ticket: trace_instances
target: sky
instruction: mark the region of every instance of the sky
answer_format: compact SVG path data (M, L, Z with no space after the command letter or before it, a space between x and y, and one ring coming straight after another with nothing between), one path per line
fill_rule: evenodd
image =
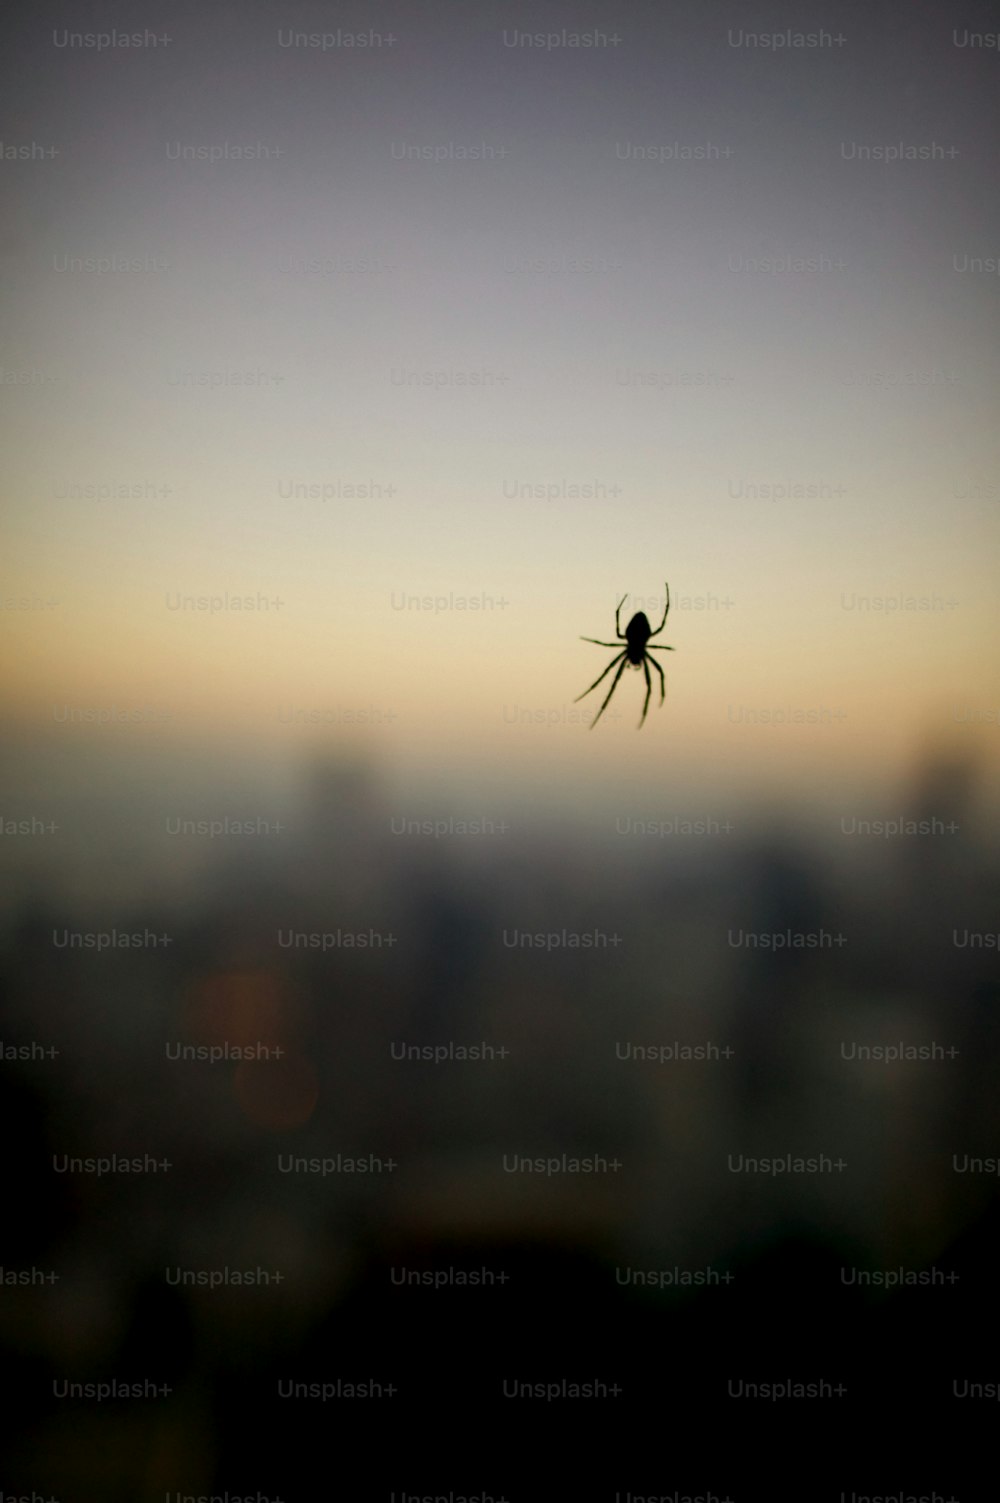
M925 748L973 757L995 793L998 764L998 209L995 191L998 37L986 7L778 6L548 7L197 5L40 7L23 19L8 50L2 188L3 672L8 767L21 790L121 768L298 768L307 756L364 757L409 798L498 802L530 795L580 812L632 791L660 811L754 799L803 808L847 796L886 809ZM667 704L654 699L640 735L643 676L628 671L597 728L598 693L573 704L614 653L578 639L613 640L615 605L661 619L667 583Z

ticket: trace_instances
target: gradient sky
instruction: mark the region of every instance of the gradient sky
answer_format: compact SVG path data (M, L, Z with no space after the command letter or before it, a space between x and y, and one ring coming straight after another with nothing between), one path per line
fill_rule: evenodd
M2 162L4 595L37 603L3 611L5 700L21 764L48 748L155 743L161 756L284 759L309 748L363 749L401 786L542 788L586 802L628 783L653 797L679 784L723 801L735 787L806 801L839 786L892 786L924 746L965 747L997 774L998 363L997 48L956 45L968 32L997 30L987 7L673 7L488 7L186 5L41 7L8 47L2 143L59 153ZM668 700L636 737L642 679L629 672L593 736L585 728L600 696L571 705L613 654L577 639L613 636L614 605L626 592L659 610L670 581ZM62 32L148 29L170 44L98 51L54 44ZM64 708L153 707L158 718L137 728L65 726ZM602 31L618 44L586 49L508 46L516 31ZM171 598L226 594L282 601L264 613L170 609ZM791 29L845 39L806 51L747 46L745 36ZM381 47L288 47L279 37L337 31L379 33ZM488 596L480 611L397 609L404 597ZM836 714L827 724L747 725L745 710ZM858 148L936 146L939 160L861 160ZM138 258L141 271L67 270L86 257ZM409 385L403 373L475 373L477 384ZM935 608L866 609L857 598L931 597ZM139 486L139 498L91 498L76 487ZM766 485L807 487L798 497L754 494ZM512 724L523 709L555 723Z

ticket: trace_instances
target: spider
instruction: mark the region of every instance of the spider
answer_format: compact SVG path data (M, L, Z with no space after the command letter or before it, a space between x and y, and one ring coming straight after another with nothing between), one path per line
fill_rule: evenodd
M665 700L665 679L663 671L657 660L649 658L648 650L675 650L665 644L652 644L652 649L647 646L650 637L659 634L664 628L670 603L669 588L665 583L666 606L660 626L653 632L644 612L637 612L630 620L623 635L620 628L620 610L627 596L623 597L616 610L616 638L626 644L595 682L573 702L577 702L591 692L601 682L620 660L620 665L607 695L590 728L594 727L610 700L625 668L630 664L636 668L643 667L646 681L646 697L638 729L644 724L652 691L649 667L650 662L659 674L661 683L661 707ZM617 646L617 642L602 642L592 638L580 637L586 641L608 647Z

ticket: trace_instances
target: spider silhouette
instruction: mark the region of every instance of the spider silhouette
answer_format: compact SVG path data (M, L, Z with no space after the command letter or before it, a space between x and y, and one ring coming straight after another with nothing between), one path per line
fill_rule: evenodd
M652 631L646 614L640 611L631 618L623 635L620 628L620 610L627 596L623 597L616 609L616 638L626 644L595 682L573 702L577 702L591 692L620 661L620 665L606 697L590 727L594 727L607 706L626 667L630 665L644 668L647 691L641 719L637 728L641 728L645 720L652 691L649 667L650 662L659 674L661 683L661 707L665 700L665 677L659 662L648 656L649 650L675 650L665 644L653 644L651 649L647 645L651 636L658 635L664 628L670 604L668 584L664 583L666 603L662 621L656 631ZM586 641L607 647L618 646L617 642L604 642L581 636Z

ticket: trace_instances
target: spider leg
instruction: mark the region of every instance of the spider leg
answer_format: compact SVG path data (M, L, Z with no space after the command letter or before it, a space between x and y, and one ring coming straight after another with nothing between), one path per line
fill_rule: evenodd
M602 673L586 691L575 699L573 703L577 702L591 692L607 675L612 669L618 661L620 657L625 657L624 650L616 656Z
M662 669L657 660L649 659L648 660L659 674L661 682L661 707L665 700L666 691L665 682L665 677Z
M601 645L605 647L618 646L617 642L608 642L598 641L598 639L593 639L582 637L579 639L595 643L597 645Z
M626 653L623 652L620 666L610 689L590 728L594 728L604 711L624 670L628 664L629 660Z
M660 625L655 631L650 633L651 636L659 634L664 628L669 610L670 606L669 587L665 581L665 599L666 603L663 617Z
M675 648L666 644L648 644L646 650L675 650Z
M627 593L619 603L616 609L616 635L619 640L626 640L626 636L621 632L619 616L621 608L627 598Z
M645 656L643 659L643 667L646 684L646 695L641 719L638 728L641 728L645 720L652 691L652 686L649 671L648 660Z

